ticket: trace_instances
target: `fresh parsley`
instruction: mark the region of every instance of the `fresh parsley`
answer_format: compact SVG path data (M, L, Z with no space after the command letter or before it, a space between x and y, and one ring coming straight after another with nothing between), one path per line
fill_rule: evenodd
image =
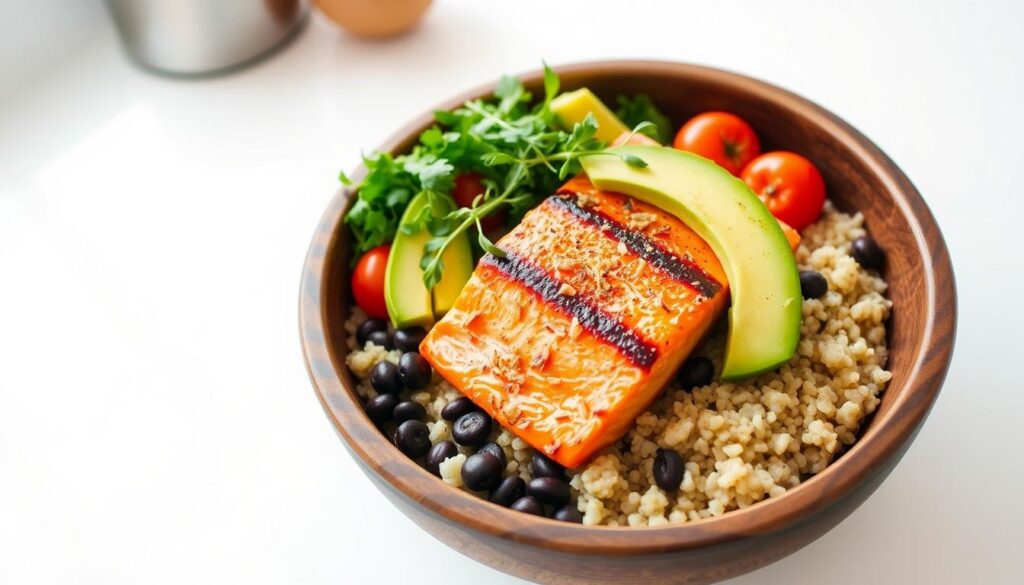
M519 79L505 76L498 82L492 99L468 101L456 110L435 112L436 125L423 133L411 153L394 157L383 153L364 158L367 174L357 187L357 200L344 219L354 234L357 255L391 240L398 229L411 233L427 228L430 234L420 265L426 287L431 288L442 278L444 249L473 226L477 229L477 244L484 253L503 256L505 252L488 239L481 227L481 219L504 207L513 223L553 191L569 176L580 172L579 157L605 152L606 145L595 138L598 122L590 115L567 132L559 128L549 106L561 87L558 76L545 64L543 81L544 97L537 104ZM456 208L451 193L456 173L472 171L481 174L486 190L469 208ZM403 211L412 197L425 191L429 202L417 216L399 225ZM640 169L647 164L636 156L607 152ZM640 120L633 132L649 132L657 120Z

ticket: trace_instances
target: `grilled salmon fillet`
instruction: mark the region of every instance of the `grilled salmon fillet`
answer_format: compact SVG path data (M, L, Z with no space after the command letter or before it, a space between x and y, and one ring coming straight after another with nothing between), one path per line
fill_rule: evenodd
M583 176L575 178L525 216L522 222L497 243L507 257L484 256L452 308L428 333L419 350L441 376L523 440L568 468L578 466L602 448L620 438L647 407L725 309L728 301L726 274L707 243L671 214L623 195L599 191Z

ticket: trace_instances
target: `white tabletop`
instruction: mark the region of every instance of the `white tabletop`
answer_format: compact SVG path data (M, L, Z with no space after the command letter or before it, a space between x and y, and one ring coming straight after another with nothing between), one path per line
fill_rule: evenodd
M1024 384L1011 372L1022 363L1021 248L1022 80L1021 4L856 2L698 3L438 0L420 30L394 42L358 42L316 17L296 42L268 61L233 75L205 81L174 81L153 76L130 65L107 29L0 101L0 583L408 583L519 583L468 559L420 530L380 496L340 443L311 390L299 351L296 310L298 281L306 245L343 169L410 117L451 95L502 73L579 60L630 57L684 60L740 71L785 86L831 109L875 140L920 187L946 234L960 287L960 326L955 359L940 400L907 456L875 495L835 530L796 554L735 583L887 583L1006 583L1024 580L1024 556L1018 549L1024 522L1024 465L1021 461Z

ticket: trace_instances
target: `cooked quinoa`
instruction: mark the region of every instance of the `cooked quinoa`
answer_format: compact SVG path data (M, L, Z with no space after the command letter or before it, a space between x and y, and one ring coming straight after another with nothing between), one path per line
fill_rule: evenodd
M718 515L779 495L825 468L843 448L853 443L865 418L874 411L891 373L885 369L887 354L885 323L892 304L884 295L887 285L875 272L862 269L850 254L851 241L865 234L862 214L846 215L827 204L820 221L805 229L796 257L800 269L821 272L830 288L820 299L804 299L800 341L795 356L784 366L743 383L714 382L704 387L685 390L671 384L622 439L602 451L583 467L568 472L575 502L587 525L651 526L685 522ZM370 369L382 359L397 363L401 351L388 351L369 342L362 348L357 347L354 330L366 317L356 308L345 326L348 334L348 366L360 380L356 390L366 399L376 395L368 380ZM402 393L402 397L424 404L432 443L451 438L449 423L440 417L441 408L461 394L437 375L426 390ZM652 468L658 448L676 450L686 464L681 488L669 494L655 485ZM507 458L506 475L516 473L529 481L532 447L500 427L492 432L492 439L504 448ZM461 465L474 449L459 447L460 453L439 466L443 481L462 488ZM710 358L720 372L725 340L725 327L720 327L694 354Z

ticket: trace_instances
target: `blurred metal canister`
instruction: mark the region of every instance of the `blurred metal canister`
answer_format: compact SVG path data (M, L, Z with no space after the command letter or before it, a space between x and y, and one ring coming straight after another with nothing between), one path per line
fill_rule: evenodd
M164 73L187 75L207 74L235 67L256 59L285 41L299 26L307 11L307 0L106 0L127 51L135 60L148 67Z

